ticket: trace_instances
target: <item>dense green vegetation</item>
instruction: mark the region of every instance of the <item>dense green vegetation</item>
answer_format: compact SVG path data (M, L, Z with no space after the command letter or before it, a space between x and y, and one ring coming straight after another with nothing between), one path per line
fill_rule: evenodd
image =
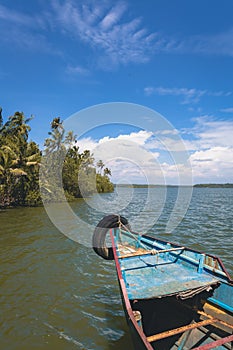
M110 192L114 190L113 185L110 181L111 172L103 163L100 159L95 166L95 161L89 150L80 153L76 138L72 131L65 133L62 123L59 118L55 118L51 124L51 130L48 137L45 141L43 153L34 141L29 141L30 126L29 125L31 118L26 118L23 113L17 112L4 123L0 108L0 207L17 206L26 206L39 205L42 203L41 196L41 191L43 194L43 200L50 201L55 201L60 200L63 189L68 200L91 195L96 192Z

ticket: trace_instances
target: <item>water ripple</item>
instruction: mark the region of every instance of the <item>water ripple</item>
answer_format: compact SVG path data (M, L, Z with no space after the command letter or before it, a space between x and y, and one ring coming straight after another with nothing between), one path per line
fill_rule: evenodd
M5 350L45 349L68 350L76 349L95 350L132 350L131 342L122 307L116 276L114 263L100 259L91 249L70 240L57 231L48 218L43 208L23 208L1 211L0 242L2 247L0 257L0 269L1 347ZM233 271L232 261L233 239L233 189L194 189L190 206L183 220L173 233L165 233L166 223L174 206L177 193L177 189L171 188L168 192L164 209L161 214L159 208L161 197L161 191L154 189L154 198L148 211L141 216L140 231L143 232L143 220L153 220L157 217L158 221L150 231L153 235L212 254L220 256L231 274ZM121 213L127 217L137 217L145 204L146 195L140 188L140 196L135 192L126 207ZM80 200L72 204L73 210L94 225L101 219L103 213L92 210L84 201ZM102 199L109 199L112 195L106 194ZM114 204L110 209L115 212ZM123 196L121 200L123 206Z

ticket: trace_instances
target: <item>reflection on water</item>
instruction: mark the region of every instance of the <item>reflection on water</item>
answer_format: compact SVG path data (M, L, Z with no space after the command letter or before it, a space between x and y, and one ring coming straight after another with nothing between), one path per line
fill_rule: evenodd
M74 228L64 216L64 223L73 234L77 234L79 243L72 241L58 231L51 222L43 208L20 208L0 212L0 242L1 246L0 263L0 306L1 346L3 350L48 349L69 350L73 349L98 350L116 349L117 350L132 349L131 342L124 316L113 262L105 261L96 256L92 249L87 247L91 240L92 232L85 232L85 225ZM231 274L233 273L232 258L231 254L233 246L232 234L233 230L233 189L201 189L195 188L188 212L181 223L173 233L166 233L165 228L177 196L177 188L168 188L167 192L160 188L154 188L150 206L146 207L145 213L141 213L146 204L148 196L147 189L140 188L115 194L105 194L101 196L102 204L98 204L98 197L94 197L86 201L80 200L72 204L72 208L77 215L94 226L107 213L120 209L121 214L129 218L133 225L137 222L138 231L144 232L145 222L155 222L154 227L150 227L149 232L163 238L189 246L193 248L220 256ZM179 207L176 214L179 215Z

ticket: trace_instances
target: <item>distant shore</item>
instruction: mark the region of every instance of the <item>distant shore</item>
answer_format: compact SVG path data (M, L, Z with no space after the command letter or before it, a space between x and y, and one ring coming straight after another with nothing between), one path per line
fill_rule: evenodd
M233 188L233 183L218 184L214 183L208 183L206 184L196 184L192 186L193 185L173 185L149 184L114 184L114 187L137 188L150 188L169 187L186 187L205 188Z
M197 184L193 186L196 187L202 187L217 188L233 188L233 184L231 183L219 184L212 183L208 184Z

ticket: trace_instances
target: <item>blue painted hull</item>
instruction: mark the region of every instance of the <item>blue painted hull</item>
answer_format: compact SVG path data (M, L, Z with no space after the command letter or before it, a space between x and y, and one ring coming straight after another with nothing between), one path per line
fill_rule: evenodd
M147 349L170 350L179 349L177 350L200 349L205 350L214 348L219 350L228 349L233 349L233 283L219 258L202 253L148 236L117 229L111 230L113 251L124 310L131 333L135 349L140 350ZM141 316L141 320L135 319L135 314Z

